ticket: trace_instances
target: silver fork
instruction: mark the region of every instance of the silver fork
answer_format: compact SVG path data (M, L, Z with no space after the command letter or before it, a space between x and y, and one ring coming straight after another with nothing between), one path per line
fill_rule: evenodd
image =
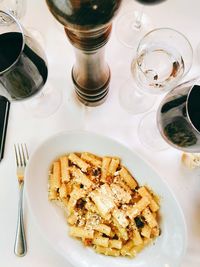
M19 256L21 257L26 255L27 249L23 219L23 195L24 181L24 177L25 167L26 167L29 156L28 157L28 152L26 144L20 144L22 145L16 144L18 145L14 145L17 169L17 175L19 186L19 194L18 213L18 217L16 233L15 239L14 250L15 255Z

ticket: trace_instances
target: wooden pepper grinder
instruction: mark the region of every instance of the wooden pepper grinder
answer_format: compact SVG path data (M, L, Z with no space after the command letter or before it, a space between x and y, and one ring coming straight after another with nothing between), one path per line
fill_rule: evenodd
M46 1L51 12L58 21L64 25L66 33L70 41L75 48L76 61L72 69L72 77L76 93L80 101L86 105L91 106L97 106L104 102L108 93L110 78L110 70L108 65L105 61L104 56L105 49L104 47L108 40L111 32L112 26L111 21L119 8L122 0L46 0Z

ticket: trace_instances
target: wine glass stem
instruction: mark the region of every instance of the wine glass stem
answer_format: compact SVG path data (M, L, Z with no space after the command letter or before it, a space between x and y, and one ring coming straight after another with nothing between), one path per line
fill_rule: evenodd
M142 19L144 12L144 5L142 5L141 8L138 13L135 21L134 26L136 29L140 29L142 25Z
M137 100L141 100L145 97L145 93L143 93L138 87L135 87L135 90L133 90L134 95L139 99Z
M89 107L85 105L83 105L83 124L82 129L86 131L87 131L87 126L89 111Z

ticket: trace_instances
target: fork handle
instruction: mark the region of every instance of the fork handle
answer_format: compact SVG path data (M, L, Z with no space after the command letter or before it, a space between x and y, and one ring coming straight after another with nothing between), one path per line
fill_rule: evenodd
M14 251L15 255L20 257L25 256L27 251L27 247L26 243L24 227L23 218L23 191L24 183L22 182L19 187L19 197L18 212L18 216L16 234L15 238Z

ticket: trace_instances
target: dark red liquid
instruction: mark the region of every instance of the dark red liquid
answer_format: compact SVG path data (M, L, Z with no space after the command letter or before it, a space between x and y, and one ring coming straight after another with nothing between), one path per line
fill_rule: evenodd
M14 33L5 33L1 35L0 36L0 72L4 71L5 70L11 66L17 59L19 56L22 49L23 41L22 34Z
M195 128L200 132L200 86L195 85L192 89L188 98L187 106L188 110L188 114L191 121Z

